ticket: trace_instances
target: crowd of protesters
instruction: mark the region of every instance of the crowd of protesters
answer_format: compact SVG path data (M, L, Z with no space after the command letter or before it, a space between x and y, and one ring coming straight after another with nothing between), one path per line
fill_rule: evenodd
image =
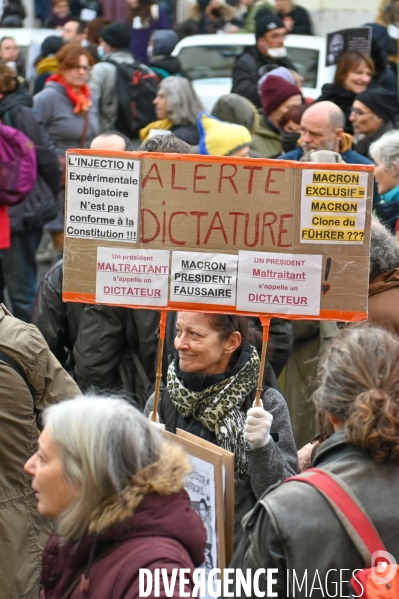
M139 597L139 569L165 568L170 579L174 568L189 569L188 592L193 588L192 571L203 564L208 531L191 507L184 485L189 466L183 450L163 440L162 431L183 430L235 454L234 568L267 570L259 577L259 590L269 589L267 568L277 568L278 597L289 596L287 572L294 569L302 580L309 567L324 580L331 570L364 568L370 561L337 508L298 474L314 466L360 504L379 535L379 547L399 561L399 514L395 501L399 478L399 242L399 103L397 75L398 2L382 0L373 30L370 56L354 49L340 56L333 83L325 83L317 100L304 97L303 82L285 48L286 34L314 35L310 14L291 0L241 0L237 2L197 0L182 23L174 23L174 5L168 0L126 0L124 16L116 18L105 0L36 0L36 15L43 27L55 30L42 43L35 61L36 78L28 80L25 61L13 37L0 37L0 145L12 129L30 149L22 154L25 190L16 202L3 201L0 187L0 457L0 599L98 599ZM368 325L272 318L260 408L254 404L260 366L261 324L255 317L179 312L168 315L160 401L154 415L154 391L160 315L154 310L62 302L66 150L73 148L209 155L293 161L333 162L374 166L373 218L371 227ZM206 112L178 57L171 55L181 37L196 34L235 33L254 32L254 44L245 48L233 66L231 93L220 96L210 113ZM20 1L5 2L0 27L21 27L26 13ZM141 81L135 109L126 80ZM13 170L0 148L1 181ZM50 264L38 287L37 263ZM330 578L328 589L343 582L337 576Z

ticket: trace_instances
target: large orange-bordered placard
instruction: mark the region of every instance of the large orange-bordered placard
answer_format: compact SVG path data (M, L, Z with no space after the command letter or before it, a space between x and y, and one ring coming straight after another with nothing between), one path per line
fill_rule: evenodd
M280 316L288 318L305 318L355 321L367 319L369 255L373 167L360 165L301 163L283 161L189 155L71 150L67 153L63 300L70 301L167 310L183 310Z

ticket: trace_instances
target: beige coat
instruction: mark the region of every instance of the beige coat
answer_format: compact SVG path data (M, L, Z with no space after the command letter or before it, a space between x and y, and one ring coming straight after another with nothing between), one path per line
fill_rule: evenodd
M33 397L24 380L13 368L0 359L0 593L1 599L34 599L38 598L41 557L41 553L50 531L50 521L41 517L36 508L37 502L30 486L30 479L23 471L23 465L36 450L38 433L34 409L43 410L46 406L80 394L79 388L51 353L43 337L36 327L14 318L0 306L0 349L15 360L24 373L33 393Z

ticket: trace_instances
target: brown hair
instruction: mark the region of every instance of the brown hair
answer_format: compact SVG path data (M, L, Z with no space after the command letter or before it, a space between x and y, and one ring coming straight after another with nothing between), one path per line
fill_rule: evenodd
M101 34L104 28L108 25L112 23L112 21L105 17L98 17L88 22L87 27L87 40L92 44L98 45Z
M375 72L375 68L373 60L366 54L357 50L353 50L345 53L340 57L337 67L334 79L334 84L338 85L343 86L345 80L348 74L353 71L363 62L365 63L370 70L373 78Z
M67 3L69 6L70 8L70 1L68 0L52 0L52 6L55 7L59 4L62 3Z
M336 335L327 347L319 363L317 377L318 386L312 397L320 414L333 414L342 422L347 442L370 452L373 459L378 462L393 462L399 465L399 338L379 327L361 324L349 326Z
M67 43L57 52L56 57L58 61L59 65L59 71L60 73L64 72L69 69L74 68L78 64L80 56L86 56L88 59L89 66L93 66L94 60L92 56L89 51L78 43Z
M399 8L397 3L393 0L381 0L379 5L377 17L375 21L377 23L385 26L386 27L391 24L395 24L399 19Z
M17 81L15 71L5 64L0 63L0 93L4 94L12 92L17 88Z
M292 107L284 114L280 120L279 124L280 128L284 128L288 123L289 121L293 121L299 125L303 114L310 105L311 104L300 104L302 105Z

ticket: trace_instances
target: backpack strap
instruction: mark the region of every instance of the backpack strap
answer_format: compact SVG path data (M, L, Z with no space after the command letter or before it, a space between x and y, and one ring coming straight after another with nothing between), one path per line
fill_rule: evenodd
M350 488L338 477L330 472L316 468L310 468L300 475L285 480L284 483L294 481L308 484L317 489L329 503L353 543L361 555L365 562L366 567L370 567L372 554L381 550L386 551L384 544L382 540L361 504Z

